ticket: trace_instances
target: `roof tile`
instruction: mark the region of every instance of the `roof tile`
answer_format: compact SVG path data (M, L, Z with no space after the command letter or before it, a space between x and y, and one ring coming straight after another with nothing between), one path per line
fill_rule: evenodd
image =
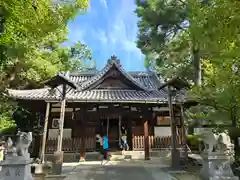
M99 102L97 101L106 102L141 102L158 103L167 102L167 93L164 89L158 90L159 84L161 85L162 83L153 72L127 72L123 70L120 64L116 59L111 59L107 64L103 70L99 72L82 72L60 73L60 74L67 77L71 81L79 86L82 86L82 89L75 90L68 87L66 97L67 101L74 101L87 102L85 101L94 102ZM127 78L131 81L136 85L140 87L141 90L127 90L105 89L98 89L88 90L85 88L96 82L103 77L103 76L113 65L117 66L119 70ZM9 96L17 99L34 100L49 100L58 101L61 99L61 95L62 85L52 90L50 88L46 88L30 90L18 90L8 89Z
M154 103L161 102L166 102L167 100L167 94L157 91L146 92L146 91L124 90L99 90L81 91L69 90L66 96L67 101L77 101L86 102L84 101L96 102L100 101L105 102L112 102L116 101L121 102L150 102ZM9 89L8 91L10 96L18 99L33 100L55 100L57 101L61 99L60 90L52 93L50 88L43 88L45 89L27 90L13 90Z

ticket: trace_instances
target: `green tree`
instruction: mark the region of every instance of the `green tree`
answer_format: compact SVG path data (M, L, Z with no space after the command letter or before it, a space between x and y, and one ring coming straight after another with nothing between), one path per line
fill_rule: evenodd
M154 61L149 63L155 66L156 70L162 73L166 77L170 77L174 75L178 75L194 81L197 83L199 77L194 76L194 67L199 70L198 63L197 66L193 66L193 62L192 60L193 54L191 50L192 46L190 33L189 30L188 7L185 1L173 0L168 1L160 0L139 1L137 3L137 7L136 12L140 19L138 23L139 30L138 39L138 46L146 56L146 61ZM195 60L198 56L194 56Z
M166 1L158 0L150 0L148 1L138 1L136 13L141 18L139 22L139 34L138 45L146 56L148 61L153 61L152 66L157 65L156 70L161 72L167 77L177 74L182 77L187 77L187 79L194 80L195 84L200 84L200 78L201 72L203 72L205 81L202 87L197 87L195 92L199 99L207 97L208 101L207 105L221 95L224 100L228 97L223 94L230 94L231 98L227 102L234 98L238 102L237 94L225 87L223 93L218 93L220 86L225 86L229 87L234 86L232 89L238 89L238 79L231 69L232 66L239 68L238 60L239 56L238 39L239 29L237 23L239 16L237 12L239 12L239 3L235 1L226 1L222 0L216 1L199 1L189 0L185 1L177 0ZM217 91L219 96L209 96ZM224 106L219 100L217 106ZM200 95L200 92L209 93L208 95L204 94ZM218 83L218 87L210 82ZM222 74L223 71L229 72L226 74ZM216 107L216 103L210 105ZM209 76L213 71L213 75Z
M240 19L239 12L240 9L239 2L235 1L228 1L220 0L218 1L212 1L212 6L201 6L194 1L192 1L192 8L195 13L194 15L195 27L194 33L199 37L198 40L202 56L205 59L202 63L204 70L204 82L202 87L195 87L193 90L193 96L202 104L209 105L215 109L214 113L212 113L211 119L217 119L230 122L236 127L237 120L240 120L239 113L240 109L239 105L240 99L239 95L240 79L238 75L240 70L239 36L240 30L236 22Z
M202 71L201 64L202 54L199 39L199 35L200 31L198 29L202 22L202 20L199 22L195 20L196 14L199 15L202 9L205 8L211 7L211 4L207 0L203 1L196 1L188 0L184 1L180 0L172 0L168 1L162 0L153 0L145 1L137 0L137 6L136 13L140 19L138 23L139 30L138 39L138 46L146 56L146 61L155 61L149 64L156 65L156 70L162 73L166 77L170 77L176 75L183 77L199 85L202 83Z
M175 74L194 81L196 85L202 84L199 86L194 86L191 91L191 96L200 103L199 107L194 107L190 117L197 119L206 119L212 121L215 125L216 121L231 124L236 127L240 119L240 100L239 96L240 84L240 80L239 73L240 69L239 38L240 30L238 26L240 5L238 1L210 0L201 1L191 0L182 1L178 0L162 1L164 0L151 0L147 1L137 1L138 6L136 12L140 18L139 25L139 33L138 46L146 56L148 61L154 61L151 65L157 65L156 70L162 72L166 78ZM201 72L203 72L203 82L201 82Z
M1 85L9 86L13 80L21 80L30 76L32 80L41 80L53 75L65 65L61 63L60 59L54 60L52 59L58 56L58 47L66 39L67 31L67 24L69 20L71 20L78 14L88 7L88 0L84 0L70 1L72 0L61 1L57 4L53 4L57 1L45 0L41 1L23 0L4 0L0 2L1 12L1 19L4 19L3 26L3 31L0 38L1 60ZM46 56L47 52L51 52L52 57L49 58ZM16 85L19 83L13 83Z
M79 42L77 42L74 46L70 47L69 51L70 67L69 69L76 70L86 70L87 66L89 62L89 60L92 60L92 57L91 52L86 45ZM94 61L93 62L94 64Z
M240 70L239 37L240 30L237 23L240 17L238 13L240 9L239 2L235 1L228 1L220 0L218 1L208 1L212 3L206 6L202 6L196 1L190 1L192 7L194 27L193 32L198 38L199 46L201 50L201 57L205 60L201 62L203 66L204 81L201 87L194 87L191 93L194 98L200 102L200 105L204 105L207 107L211 107L211 110L207 111L205 118L208 119L214 123L219 122L231 125L235 128L235 127L239 126L240 116L240 98L239 94L240 86L240 79L239 75ZM238 146L237 136L233 136L236 149Z
M62 71L80 69L82 65L82 61L91 60L91 53L84 44L77 43L72 47L68 48L60 46L67 38L68 29L67 28L67 23L72 20L77 15L85 12L89 4L89 0L65 0L61 1L43 0L39 1L25 0L2 0L0 3L0 82L0 95L2 100L0 104L1 123L0 124L1 129L7 125L5 124L11 124L11 116L16 107L3 95L5 92L6 87L13 88L38 87L38 82L45 80L55 75L57 71ZM75 53L71 50L75 48Z

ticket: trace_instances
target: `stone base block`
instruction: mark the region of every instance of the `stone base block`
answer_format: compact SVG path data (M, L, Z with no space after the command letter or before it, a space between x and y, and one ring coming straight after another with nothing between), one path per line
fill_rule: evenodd
M177 150L172 150L171 153L171 159L172 163L171 161L171 167L174 169L180 169L181 165L180 164L180 151L176 149Z
M56 151L58 152L54 152L53 165L52 169L52 173L55 175L59 175L63 172L62 171L63 158L64 152L62 151Z
M48 175L46 176L45 176L44 180L62 180L66 178L66 176L64 175Z
M209 180L239 180L239 177L235 176L229 177L219 176L215 176L217 177L210 177Z

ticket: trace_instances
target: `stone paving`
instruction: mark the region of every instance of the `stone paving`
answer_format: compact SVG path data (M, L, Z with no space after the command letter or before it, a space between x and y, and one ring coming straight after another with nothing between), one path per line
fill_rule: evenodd
M168 173L160 169L165 166L163 165L152 163L145 161L114 162L110 161L104 162L100 161L96 161L94 162L89 162L79 163L71 166L66 164L65 165L63 169L63 173L65 173L66 177L64 180L133 180L131 179L138 180L176 180L176 178L175 178Z

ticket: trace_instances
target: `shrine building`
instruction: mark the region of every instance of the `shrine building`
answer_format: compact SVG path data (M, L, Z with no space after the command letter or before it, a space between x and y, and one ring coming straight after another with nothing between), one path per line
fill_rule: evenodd
M85 153L95 151L96 147L96 133L105 133L109 138L109 151L118 151L121 131L121 128L125 128L127 132L127 138L130 151L144 151L147 159L150 152L156 149L165 149L171 147L175 143L175 148L181 147L184 141L185 131L181 110L181 105L186 102L185 97L184 90L180 90L177 83L167 84L161 80L161 76L153 72L128 72L123 69L118 59L113 55L101 71L77 72L61 72L46 82L46 87L38 89L24 90L20 90L8 89L9 96L22 104L26 105L36 111L42 111L45 115L44 131L40 150L45 154L52 154L58 150L67 153L80 153L83 157ZM170 86L175 92L170 102L168 90ZM175 137L175 142L171 138ZM173 104L170 107L169 103Z

